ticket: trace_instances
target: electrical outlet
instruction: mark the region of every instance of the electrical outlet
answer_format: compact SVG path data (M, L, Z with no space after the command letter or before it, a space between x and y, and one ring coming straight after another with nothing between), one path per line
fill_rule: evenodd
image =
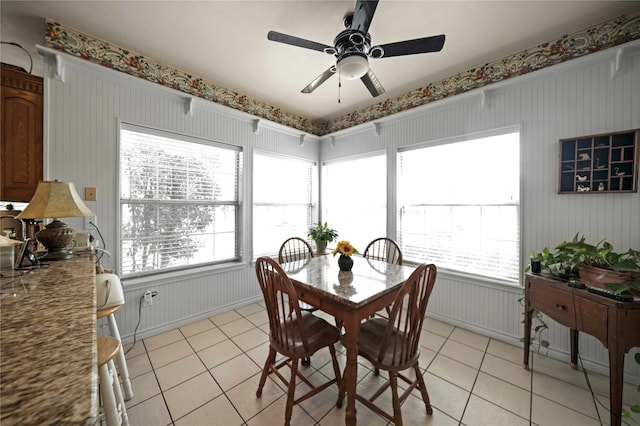
M93 229L93 226L90 224L93 223L96 227L97 225L97 217L95 216L87 216L89 217L84 217L84 229L89 230Z
M158 291L152 291L148 290L144 293L143 298L143 306L147 307L153 305L153 299L158 295Z

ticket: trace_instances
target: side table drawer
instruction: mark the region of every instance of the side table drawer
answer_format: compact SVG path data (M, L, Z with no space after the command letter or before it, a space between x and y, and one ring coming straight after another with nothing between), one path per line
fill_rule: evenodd
M608 307L599 303L576 296L575 300L578 322L578 329L597 338L606 347L608 347L607 337L608 323Z
M559 323L572 329L576 329L575 314L572 293L554 288L550 286L539 286L530 284L528 290L528 296L532 305Z

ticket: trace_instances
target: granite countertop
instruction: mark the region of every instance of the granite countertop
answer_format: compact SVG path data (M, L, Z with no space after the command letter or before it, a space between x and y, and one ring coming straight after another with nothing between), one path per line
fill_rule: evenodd
M98 408L98 393L95 298L95 259L93 255L85 255L70 260L50 262L48 267L35 269L23 275L17 275L19 271L4 271L0 283L0 421L1 425L28 424L93 424L97 420Z

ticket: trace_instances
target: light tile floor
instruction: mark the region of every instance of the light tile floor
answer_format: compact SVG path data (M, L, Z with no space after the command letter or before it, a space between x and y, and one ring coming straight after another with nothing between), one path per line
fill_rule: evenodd
M268 379L260 399L255 396L260 373L268 352L268 323L264 304L255 303L163 333L126 346L128 364L135 396L127 405L131 425L246 425L251 426L283 424L286 395L282 382ZM432 416L427 415L416 389L402 408L405 425L450 425L596 425L609 422L608 377L593 373L589 373L589 380L601 405L596 410L583 373L572 370L565 364L546 357L533 356L533 374L522 368L522 349L428 318L422 334L420 362L434 409ZM337 388L333 386L293 408L292 425L344 425L344 408L335 408ZM310 378L328 376L333 374L327 349L314 354L311 367L302 367ZM358 391L364 393L381 379L375 376L366 360L360 359ZM386 425L387 421L358 403L357 407L358 425ZM637 403L638 394L631 385L625 385L625 403ZM344 347L337 345L340 364L344 367Z

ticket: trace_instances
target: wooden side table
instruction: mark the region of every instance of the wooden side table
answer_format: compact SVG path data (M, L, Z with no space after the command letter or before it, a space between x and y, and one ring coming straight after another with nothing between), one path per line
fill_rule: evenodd
M532 315L534 310L541 312L570 329L571 355L571 367L577 369L578 340L579 332L585 332L597 338L609 350L610 388L610 425L621 425L624 360L625 355L631 348L640 346L640 302L621 302L580 289L568 287L567 283L549 277L527 274L525 282L524 366L528 370Z

